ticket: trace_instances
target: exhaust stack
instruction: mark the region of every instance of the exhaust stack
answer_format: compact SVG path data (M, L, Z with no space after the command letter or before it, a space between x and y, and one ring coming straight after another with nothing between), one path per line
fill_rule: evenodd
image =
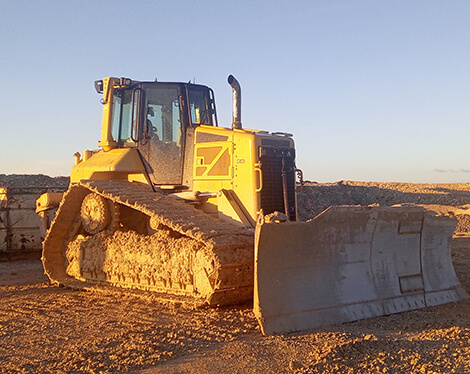
M228 82L231 86L233 91L232 90L233 104L233 114L232 129L242 129L241 118L241 88L239 83L233 75L228 75Z

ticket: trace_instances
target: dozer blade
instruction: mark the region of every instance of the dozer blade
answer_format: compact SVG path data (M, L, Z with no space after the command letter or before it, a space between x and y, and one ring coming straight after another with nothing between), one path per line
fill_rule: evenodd
M335 206L326 210L311 221L304 223L266 223L257 225L255 243L255 275L254 310L264 334L280 333L310 329L326 325L347 322L376 316L387 315L460 300L468 296L456 276L452 263L450 249L452 235L456 224L455 220L447 216L439 216L420 207L379 207Z

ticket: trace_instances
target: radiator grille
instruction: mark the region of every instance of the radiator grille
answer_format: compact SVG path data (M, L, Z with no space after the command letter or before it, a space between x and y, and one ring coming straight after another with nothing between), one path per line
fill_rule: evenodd
M262 179L263 187L260 193L261 203L261 208L266 215L277 211L286 213L291 221L295 221L296 217L295 198L295 168L294 164L295 156L295 150L291 148L278 148L260 147L260 159L262 174ZM284 193L282 171L284 167L287 196L285 200ZM286 212L284 201L287 201L288 207Z

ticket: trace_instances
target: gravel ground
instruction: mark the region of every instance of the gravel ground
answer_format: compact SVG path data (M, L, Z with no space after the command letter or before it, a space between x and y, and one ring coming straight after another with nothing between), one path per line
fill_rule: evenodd
M108 289L96 289L85 292L50 286L37 259L0 263L0 373L216 373L222 371L239 373L470 373L470 300L388 316L331 326L301 333L264 337L260 332L249 304L230 308L214 308L202 307L152 294ZM400 203L438 204L443 209L465 212L463 205L470 204L470 185L436 185L376 184L357 182L342 182L335 184L313 184L305 189L299 200L300 211L306 219L316 214L313 205L319 210L333 204L372 204L390 205ZM470 239L462 222L463 229L453 239L453 259L457 274L464 287L470 292Z

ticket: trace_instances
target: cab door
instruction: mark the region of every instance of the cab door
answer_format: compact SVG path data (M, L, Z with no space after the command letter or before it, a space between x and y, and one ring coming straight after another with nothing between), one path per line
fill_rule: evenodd
M180 93L180 86L172 84L162 84L150 83L142 85L142 110L140 132L138 147L144 160L144 163L151 180L154 185L182 185L184 137L183 135Z

